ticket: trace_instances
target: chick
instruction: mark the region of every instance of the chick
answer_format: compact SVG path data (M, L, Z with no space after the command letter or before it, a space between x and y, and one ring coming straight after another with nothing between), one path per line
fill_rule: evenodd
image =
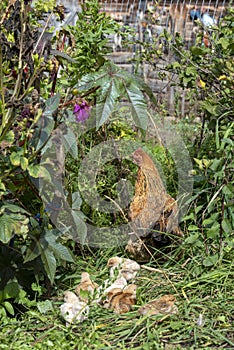
M118 278L111 284L111 285L104 290L103 295L107 295L110 291L114 289L118 289L123 290L126 285L127 287L127 282L125 278L122 276Z
M89 312L89 308L86 303L83 302L79 300L79 299L75 294L75 293L68 291L67 290L64 294L64 304L61 305L60 308L61 313L66 322L66 326L76 321L81 322L87 318Z
M64 294L64 302L67 303L74 303L79 301L79 299L76 294L70 291L65 291Z
M122 314L130 311L133 304L134 305L136 301L136 288L137 288L135 284L129 284L131 285L127 285L124 289L118 288L113 288L107 295L107 299L104 304L105 309L106 308L111 309L117 314Z
M91 281L90 276L87 272L83 272L81 275L81 281L77 287L76 288L76 293L82 301L87 302L89 299L90 295L92 296L94 295L94 291L100 287L96 283Z
M142 306L138 311L141 315L147 315L152 316L150 315L167 314L175 314L179 311L176 305L174 305L176 299L173 295L169 294L170 295L165 295L158 299L152 301Z
M140 265L136 262L132 260L119 257L116 256L109 259L107 265L110 269L110 276L111 278L115 276L115 274L116 268L118 272L119 271L118 277L119 277L123 276L127 281L132 280L136 277L137 273L140 269Z

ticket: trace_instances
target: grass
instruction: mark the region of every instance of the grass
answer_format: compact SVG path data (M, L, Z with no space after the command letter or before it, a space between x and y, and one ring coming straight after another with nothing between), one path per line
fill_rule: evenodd
M79 350L102 349L137 349L142 350L147 349L234 349L234 328L233 324L234 302L233 287L234 269L231 260L211 268L199 266L199 257L192 258L185 256L178 261L169 258L167 262L160 266L154 261L146 265L152 267L152 271L142 268L136 280L138 286L137 297L137 303L131 312L121 315L116 315L110 311L97 306L92 308L88 320L80 324L67 327L60 315L59 307L62 302L62 295L65 290L73 290L79 282L81 271L87 270L99 285L108 275L106 264L108 258L116 254L124 256L124 252L116 251L98 251L77 257L77 262L58 276L51 299L53 307L44 313L39 311L37 307L29 309L16 318L3 318L0 328L0 349L75 349ZM170 293L176 296L179 313L172 316L164 315L149 317L139 315L137 311L141 305L158 297Z

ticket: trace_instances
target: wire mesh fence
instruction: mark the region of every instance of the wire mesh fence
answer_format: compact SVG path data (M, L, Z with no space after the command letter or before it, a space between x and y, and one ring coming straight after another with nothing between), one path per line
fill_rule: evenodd
M195 44L198 29L197 20L201 22L204 28L211 29L212 26L218 24L220 20L225 14L227 8L230 4L230 1L208 0L188 0L184 1L162 0L156 1L114 0L106 1L99 1L102 11L108 14L122 26L122 30L125 35L116 34L108 39L113 51L110 57L114 62L130 72L136 72L144 77L145 80L150 86L159 99L164 102L169 114L174 114L175 100L179 101L180 108L179 115L182 116L189 112L189 106L186 102L186 92L175 86L177 77L168 74L162 79L160 72L170 61L175 60L174 56L170 54L166 41L160 43L163 45L163 56L148 64L147 62L136 66L135 57L140 54L142 48L137 43L141 41L151 43L163 33L165 29L174 36L178 32L182 37L187 48ZM132 45L124 45L124 39L129 29L134 30L134 34L130 34L132 41Z

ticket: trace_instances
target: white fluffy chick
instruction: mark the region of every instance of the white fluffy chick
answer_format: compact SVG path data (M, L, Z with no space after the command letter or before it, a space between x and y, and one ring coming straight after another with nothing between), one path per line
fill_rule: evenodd
M74 322L80 322L84 321L87 317L89 312L89 308L86 303L83 302L79 300L79 299L75 294L75 293L68 291L67 290L64 294L64 304L61 305L60 308L61 313L66 322L66 326Z
M136 277L137 273L140 269L140 265L136 262L134 260L122 258L117 256L109 259L107 265L110 269L110 276L112 279L115 275L115 271L116 269L119 271L118 278L122 276L128 281L132 280Z
M122 276L118 278L117 278L111 285L104 290L103 295L104 295L108 294L111 290L116 289L122 289L120 290L124 289L124 288L127 284L127 283L126 279Z

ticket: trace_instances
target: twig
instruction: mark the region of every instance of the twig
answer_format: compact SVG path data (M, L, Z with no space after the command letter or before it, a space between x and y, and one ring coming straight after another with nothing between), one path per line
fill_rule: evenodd
M174 276L177 276L177 274L173 273L169 273L161 269L154 268L149 266L143 265L141 265L141 269L142 268L149 271L154 272L161 273L159 274L164 274L164 275L166 274Z
M32 53L34 54L35 53L40 41L44 34L46 29L53 14L53 11L48 17L44 27L42 31L40 36L39 37L37 42L34 48Z

